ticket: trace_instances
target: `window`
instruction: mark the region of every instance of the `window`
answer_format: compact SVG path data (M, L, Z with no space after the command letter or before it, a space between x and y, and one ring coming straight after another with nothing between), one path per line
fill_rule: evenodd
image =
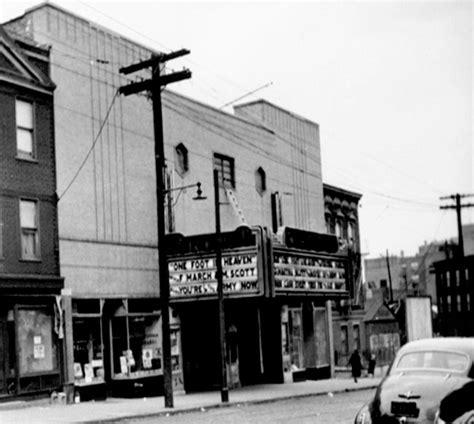
M330 215L326 215L325 220L326 228L326 232L329 234L331 234L331 217Z
M21 245L22 253L21 255L23 259L35 259L39 258L38 221L38 205L36 201L32 200L22 200L20 202L20 215L21 237Z
M34 125L33 104L22 100L16 100L16 122L17 144L17 151L18 157L22 158L31 159L35 157L34 146Z
M361 348L360 343L360 328L359 324L354 324L353 327L353 341L354 349L359 349Z
M189 171L188 149L184 146L185 145L181 143L175 147L175 152L176 164L175 168L179 175L182 176L187 172Z
M2 209L1 198L0 201L0 259L3 258L3 224L2 213Z
M57 348L53 331L54 327L54 317L51 310L45 308L21 307L16 312L16 329L18 340L18 344L22 347L18 354L18 369L20 376L33 375L39 373L58 371Z
M214 153L214 169L217 169L219 173L219 185L222 186L224 182L225 185L230 187L235 188L235 180L234 159L217 153Z
M387 286L387 280L385 279L381 279L380 282L380 288L386 288Z
M340 335L341 345L341 351L342 355L348 355L349 351L348 331L347 325L341 325L340 329L341 331Z
M303 368L303 338L302 315L302 311L298 309L289 308L289 325L290 347L290 356L291 364L293 369L298 369Z
M341 222L338 220L336 220L335 229L335 235L338 237L342 237L342 229Z
M256 170L255 175L255 180L256 188L257 192L261 195L266 191L266 174L262 167L260 167Z
M349 222L348 225L348 233L347 233L349 241L353 241L354 239L354 232L355 234L354 228L354 224L351 222Z

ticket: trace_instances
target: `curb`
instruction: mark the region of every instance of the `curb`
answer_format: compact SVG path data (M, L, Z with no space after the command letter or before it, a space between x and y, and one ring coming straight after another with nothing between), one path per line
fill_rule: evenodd
M206 405L208 406L185 407L181 409L168 409L151 413L110 418L98 419L81 422L81 424L99 424L97 423L110 424L139 418L147 419L145 418L161 417L166 416L166 417L183 414L188 414L198 412L205 412L209 410L239 406L257 405L277 402L287 400L301 398L315 397L327 395L330 393L336 394L354 392L366 390L374 390L379 384L374 384L373 386L350 388L341 389L333 391L310 393L295 394L279 396L273 398L244 401L230 401L227 403L221 403Z

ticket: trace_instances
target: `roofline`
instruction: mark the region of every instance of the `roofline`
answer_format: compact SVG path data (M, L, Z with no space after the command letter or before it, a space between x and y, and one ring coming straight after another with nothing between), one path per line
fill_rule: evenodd
M325 188L326 189L330 190L343 194L351 196L357 198L357 200L360 200L363 195L359 193L351 191L332 185L328 184L323 182L323 192Z
M25 10L23 14L17 17L11 19L5 22L1 23L1 25L5 25L22 19L26 16L37 10L42 9L46 7L50 7L68 15L75 18L80 20L87 25L94 27L111 35L128 42L134 44L138 47L147 49L154 53L161 53L161 52L143 43L141 43L130 38L126 37L119 33L106 27L91 20L83 17L63 7L51 2L47 1L42 2Z
M234 110L243 107L250 106L256 104L266 104L283 112L295 118L306 122L312 125L317 127L319 131L319 124L307 118L297 114L284 108L273 103L265 99L261 98L256 100L244 103L239 104L234 106Z
M56 86L48 86L36 84L25 80L21 80L13 77L9 77L4 75L0 75L0 81L19 87L18 86L31 90L45 94L49 95L53 95L54 89L55 91Z
M49 76L45 74L33 63L29 59L27 55L23 50L27 48L22 49L20 45L18 45L16 39L9 34L7 30L0 24L0 36L4 41L5 45L12 53L17 61L21 63L37 80L30 80L29 78L13 76L3 73L2 76L2 80L14 84L22 86L45 93L52 92L55 90L56 86ZM45 56L49 63L49 53Z
M271 128L267 128L263 123L255 122L245 118L225 111L205 103L199 100L189 97L170 89L165 88L164 93L168 93L172 95L183 99L188 102L193 103L199 106L220 114L232 119L239 121L256 128L259 130L264 131L270 134L275 135L275 131Z

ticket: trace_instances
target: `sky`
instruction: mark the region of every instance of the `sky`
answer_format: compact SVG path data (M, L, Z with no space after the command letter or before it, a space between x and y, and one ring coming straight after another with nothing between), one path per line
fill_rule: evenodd
M474 194L473 97L473 6L471 1L388 1L230 2L94 1L58 0L54 3L153 49L168 52L184 48L191 50L190 55L172 62L174 68L188 67L192 72L192 79L172 85L174 90L217 108L242 97L241 102L263 98L318 123L320 127L323 182L362 194L359 211L362 251L368 257L379 257L387 253L395 255L414 255L423 244L457 237L456 213L453 209L441 210L440 205L453 205L453 201L439 199L453 194ZM13 18L40 2L0 0L0 23ZM463 208L463 224L474 223L474 208ZM474 203L473 197L464 199L462 203ZM231 105L223 108L231 113Z

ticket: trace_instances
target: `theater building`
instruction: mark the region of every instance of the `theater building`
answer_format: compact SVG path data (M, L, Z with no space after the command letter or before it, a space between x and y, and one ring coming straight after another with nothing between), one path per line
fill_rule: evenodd
M223 234L224 249L222 253L228 383L230 387L260 383L279 383L309 379L329 378L331 374L331 301L347 297L346 276L347 262L333 254L337 247L337 238L330 236L285 227L277 238L268 228L243 226ZM219 340L215 243L215 234L184 237L178 234L168 236L170 291L173 308L180 317L182 342L183 379L185 391L209 390L220 386Z
M21 33L51 48L51 72L57 85L55 115L57 176L58 180L61 265L71 309L70 373L83 400L108 394L129 396L162 393L161 318L159 296L155 169L152 107L146 95L116 96L119 87L129 82L118 69L149 58L155 51L48 2L32 8L6 24L9 31ZM348 296L341 259L304 240L326 232L318 124L265 100L238 105L231 114L166 89L162 92L167 188L167 231L190 239L214 233L213 170L219 171L221 200L220 213L222 232L232 233L243 224L242 217L253 232L235 245L225 245L224 261L230 279L226 286L226 318L230 373L235 386L291 378L315 378L329 375L332 348L329 300ZM198 251L176 248L172 259L171 330L175 388L189 391L205 389L218 381L211 363L215 361L216 302L212 277L212 250L204 242ZM199 182L207 200L196 202L194 187ZM182 278L191 284L178 285ZM284 227L296 230L285 232Z

